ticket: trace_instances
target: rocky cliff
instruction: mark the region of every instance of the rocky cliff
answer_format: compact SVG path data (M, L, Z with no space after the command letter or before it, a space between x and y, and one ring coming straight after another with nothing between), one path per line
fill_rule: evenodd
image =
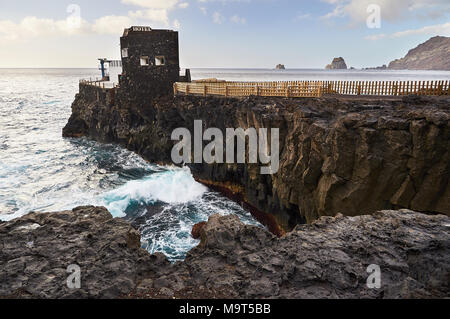
M411 50L408 53L404 58L393 61L389 65L389 69L428 70L450 70L450 37L444 37L438 36L432 38L426 42Z
M406 97L402 100L382 100L294 99L250 97L241 99L187 96L168 97L146 102L146 106L119 100L121 96L116 96L116 103L98 102L90 88L81 90L72 106L73 113L64 131L64 136L86 136L101 141L118 143L138 153L151 162L172 164L170 156L173 145L171 134L174 129L184 127L193 131L193 120L202 120L204 128L217 127L223 131L227 128L280 128L280 169L276 175L260 175L258 165L199 164L191 166L195 178L244 205L274 233L280 235L300 224L313 221L322 216L334 216L339 213L354 216L385 209L407 208L418 211L450 214L450 188L448 183L450 172L450 108L448 99Z
M219 298L439 298L449 297L448 281L450 274L450 218L444 215L429 216L410 211L383 211L370 216L350 217L323 217L310 225L297 226L293 232L282 238L277 238L264 229L242 224L236 216L213 216L200 230L201 243L189 253L185 261L171 265L162 254L150 255L140 247L140 233L121 219L113 219L106 209L98 207L80 207L73 210L55 213L33 213L7 223L0 223L0 298ZM66 271L70 265L79 266L81 288L68 289L67 279L71 273ZM367 286L369 265L378 265L381 276L380 287Z
M346 70L348 68L344 59L345 58L340 57L338 58L334 58L331 64L327 65L325 68L328 70L335 70L344 69Z

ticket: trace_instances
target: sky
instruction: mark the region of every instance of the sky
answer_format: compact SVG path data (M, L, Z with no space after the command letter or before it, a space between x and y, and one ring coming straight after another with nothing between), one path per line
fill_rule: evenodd
M175 30L179 31L180 45L180 60L182 68L273 68L280 63L289 68L323 68L335 57L344 57L348 65L358 68L380 66L403 56L412 48L436 35L450 36L450 0L190 0L28 0L0 0L0 68L54 67L59 68L97 67L97 58L103 57L120 59L119 39L124 29L133 25Z

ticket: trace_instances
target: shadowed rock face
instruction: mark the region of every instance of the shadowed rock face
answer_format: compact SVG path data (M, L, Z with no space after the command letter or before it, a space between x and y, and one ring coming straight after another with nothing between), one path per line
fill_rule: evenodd
M310 225L297 226L295 230L282 238L277 238L264 229L242 224L236 216L212 216L200 230L201 244L189 252L186 261L171 265L162 254L150 255L140 248L138 232L121 219L113 219L106 209L95 207L81 207L73 210L56 213L33 213L10 222L0 224L0 297L43 298L116 298L127 297L150 298L213 298L398 298L449 297L448 282L450 274L450 218L444 215L430 216L405 210L379 212L371 216L349 217L323 217ZM69 290L66 285L67 265L76 264L81 267L81 290ZM381 289L367 288L367 267L373 263L381 267Z
M167 97L146 102L146 107L121 100L119 95L117 105L106 106L91 99L81 91L72 107L73 113L64 131L64 135L77 137L83 135L101 141L118 143L139 154L151 162L171 164L171 151L174 144L171 140L171 134L175 128L184 127L193 132L193 120L202 120L205 128L216 127L225 132L226 128L280 128L280 169L276 175L261 175L258 165L232 165L214 164L191 165L194 176L203 183L243 204L276 234L291 230L298 224L314 221L322 216L334 216L339 213L351 216L372 213L377 210L405 208L417 211L450 214L450 188L448 183L450 172L450 106L449 99L406 97L401 100L345 99L294 99L249 97L244 99L188 96Z

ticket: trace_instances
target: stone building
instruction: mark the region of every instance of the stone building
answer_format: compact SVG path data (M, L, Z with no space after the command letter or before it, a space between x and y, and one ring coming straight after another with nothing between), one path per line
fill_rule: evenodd
M188 70L185 77L180 77L179 52L178 32L170 30L155 30L148 27L138 27L134 26L125 30L123 35L120 40L122 61L122 74L119 81L121 89L127 92L127 96L134 96L134 98L163 96L173 94L173 84L181 80L191 81Z

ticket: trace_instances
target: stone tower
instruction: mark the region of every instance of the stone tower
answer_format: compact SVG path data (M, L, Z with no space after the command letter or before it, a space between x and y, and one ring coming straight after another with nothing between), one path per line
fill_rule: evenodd
M179 49L178 36L178 32L170 30L154 30L149 27L132 27L125 30L123 35L120 40L123 70L119 81L121 89L126 92L129 97L138 99L143 98L173 95L173 84L180 80Z

